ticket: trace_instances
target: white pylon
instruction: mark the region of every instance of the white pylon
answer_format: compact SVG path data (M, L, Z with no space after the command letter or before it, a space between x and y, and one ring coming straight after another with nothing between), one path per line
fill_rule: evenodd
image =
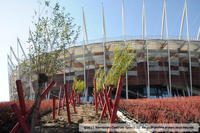
M27 60L27 57L22 46L20 41L18 37L17 38L17 42L20 47L21 50L26 60Z
M146 19L145 6L145 0L143 0L142 14L142 38L143 40L146 36Z
M167 86L167 89L169 89L168 92L168 96L171 97L172 88L171 90L172 86L171 88L171 63L170 54L170 50L168 40L168 30L167 15L166 4L166 0L164 0L163 9L162 23L161 34L161 39L163 39L164 33L164 23L166 27L166 38L167 44L168 58L168 71L169 79L168 77L169 82Z
M185 0L185 1L182 17L180 29L179 40L182 38L182 34L184 22L184 21L186 17L186 28L187 34L188 48L189 63L189 74L190 88L190 94L192 97L192 89L193 91L192 86L192 74L191 59L190 45L190 41L189 28L188 20L187 7L187 0Z
M126 40L125 27L125 20L124 16L125 18L124 9L124 0L122 0L122 27L123 39L125 47L126 45ZM128 73L126 70L126 99L128 99Z
M82 10L83 23L84 35L85 35L86 45L88 45L88 38L86 25L84 11L83 7ZM87 102L88 93L88 89L86 84L86 90L85 94L86 100ZM85 46L84 48L84 54L85 52ZM85 58L85 55L84 56ZM85 74L85 76L86 76L86 75ZM86 79L85 78L85 80L86 80Z
M104 56L103 54L104 62L104 72L106 72L106 59L105 50L106 36L106 31L105 24L104 11L103 2L102 4L102 23L103 27L102 25L103 31L103 52Z
M146 39L145 41L146 38L146 17L145 13L146 15L145 10L145 0L143 0L142 15L142 38L145 42L146 51L146 55L147 67L147 87L146 85L147 91L147 96L149 99L150 95L150 86L149 71L149 58L148 51L149 53L148 48L148 44Z
M186 9L187 5L186 0L185 2L184 9L183 10L181 23L179 37L179 41L181 39L182 35L184 22L186 13Z
M197 40L200 40L200 25L199 28L197 36Z

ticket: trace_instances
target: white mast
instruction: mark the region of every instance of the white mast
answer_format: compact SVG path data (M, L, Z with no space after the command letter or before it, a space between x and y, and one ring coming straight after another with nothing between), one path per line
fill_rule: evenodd
M86 84L86 74L85 61L85 46L84 37L83 39L83 59L84 73L84 86L85 90L84 88L84 94L85 94L87 89L85 88L87 87ZM86 99L87 101L87 98Z
M197 36L197 40L199 40L200 38L200 25L199 28Z
M185 2L184 9L183 10L181 24L179 36L179 41L181 39L182 35L184 22L186 10L186 0Z
M122 30L123 36L123 41L125 42L126 41L125 34L125 25L124 12L124 0L122 0L122 28L123 32Z
M18 63L18 70L17 79L20 79L20 75L19 68L20 63L19 59L16 55L11 46L10 45L10 50L12 54L13 54L15 58Z
M124 0L122 0L122 28L123 38L124 44L126 47L126 42L125 29L125 21L124 16L125 18L124 11ZM128 73L126 70L126 99L128 99Z
M15 66L11 59L9 55L7 55L7 57L13 68L15 67Z
M143 41L146 36L146 21L145 8L145 0L143 0L142 14L142 35Z
M162 23L161 34L161 39L163 39L164 29L164 23L166 27L166 38L167 44L168 58L168 70L169 80L168 78L169 82L169 86L167 86L168 92L168 96L171 97L171 63L170 54L170 50L168 40L168 30L167 15L166 4L166 0L164 0L163 9Z
M29 79L30 93L30 100L33 100L35 97L35 92L33 88L32 79L31 74L29 75ZM29 69L33 68L32 67L31 57L30 59L29 57L30 65ZM30 48L31 46L29 43L29 55L31 52Z
M17 38L17 43L18 43L23 54L26 60L27 60L27 57L22 46L20 41L18 37Z
M192 97L193 93L192 80L192 74L191 59L191 54L190 47L191 47L190 43L189 28L188 18L187 5L187 0L185 0L185 7L184 5L185 12L186 22L187 34L188 48L189 62L189 66L190 80L190 87L191 91L190 89L191 93L190 91Z
M103 2L102 5L102 17L103 31L103 52L104 56L103 54L104 62L104 72L106 72L106 61L105 50L106 36L105 22L104 18L105 20L104 15L104 11Z
M82 10L83 23L84 35L85 35L86 45L88 45L88 38L86 25L84 11L83 7ZM85 87L86 90L85 94L86 100L87 102L88 93L88 89L86 84L85 83L86 89ZM84 48L84 63L85 61L85 46ZM86 76L84 72L84 74L85 76L83 77L86 78ZM86 79L85 78L85 81L86 83ZM85 62L84 65L85 67ZM85 70L84 69L84 71L85 71Z
M145 42L146 49L146 53L147 67L147 96L149 99L150 95L150 86L149 71L149 58L148 55L149 57L148 52L148 44L146 39L145 41L146 37L146 17L145 13L146 15L145 10L145 0L143 0L142 16L142 37Z

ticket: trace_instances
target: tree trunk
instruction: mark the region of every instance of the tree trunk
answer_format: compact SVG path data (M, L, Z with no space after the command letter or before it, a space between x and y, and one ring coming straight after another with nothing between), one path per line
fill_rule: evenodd
M45 73L39 73L38 76L38 90L35 98L35 102L34 102L32 114L31 113L30 126L31 132L34 133L35 131L35 125L37 120L38 112L39 114L40 101L40 97L43 89L45 85L45 82L49 81L48 80L48 79Z

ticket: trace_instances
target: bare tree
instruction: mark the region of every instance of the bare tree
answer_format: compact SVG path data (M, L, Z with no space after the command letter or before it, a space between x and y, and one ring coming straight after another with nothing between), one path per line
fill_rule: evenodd
M65 65L64 55L63 54L67 47L75 43L79 35L80 28L74 23L72 18L69 13L65 13L65 9L58 4L60 3L55 3L53 6L49 1L45 1L44 4L41 4L42 8L34 13L33 22L32 20L33 25L33 29L30 28L28 41L30 45L31 43L30 49L29 60L24 61L23 64L27 70L29 74L33 75L37 75L38 86L35 97L35 104L34 102L31 118L30 117L31 132L34 132L35 126L36 116L38 112L40 101L40 96L44 87L44 84L49 80L47 79L52 79L55 74L63 71L63 65Z

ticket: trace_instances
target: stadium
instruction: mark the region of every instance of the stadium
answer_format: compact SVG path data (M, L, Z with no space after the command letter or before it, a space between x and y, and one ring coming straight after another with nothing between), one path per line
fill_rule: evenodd
M166 6L164 2L161 36L150 36L146 35L145 14L145 9L143 4L142 29L142 36L131 37L127 37L123 29L123 37L116 39L108 39L105 35L105 29L103 26L104 34L104 39L92 41L88 41L86 25L83 11L83 22L85 41L80 44L74 45L68 48L67 49L69 55L64 59L66 63L65 68L62 73L57 73L54 78L56 84L47 98L51 97L51 94L58 95L60 86L65 82L67 83L69 87L72 86L75 75L78 75L80 79L84 80L85 84L86 84L84 93L86 97L92 96L93 82L95 71L99 68L104 68L108 70L112 67L114 48L121 46L128 46L132 49L133 53L137 53L136 61L132 63L133 68L128 71L126 75L126 80L124 84L121 97L129 99L133 98L156 97L186 96L199 95L200 93L200 36L199 32L196 38L190 38L188 28L187 29L187 37L182 37L182 35L184 20L187 24L187 4L185 4L180 29L180 34L178 37L174 36L168 36L168 28L167 31L166 36L164 36L164 28L167 28L166 11ZM33 99L35 90L37 85L36 81L30 79L29 75L22 71L19 72L16 65L16 69L9 69L9 77L10 99L14 101L17 97L15 82L19 74L21 78L24 88L26 99ZM8 66L12 66L12 60L8 57L9 61ZM12 49L13 56L15 54ZM121 18L124 18L123 13ZM122 27L124 30L124 25ZM123 4L122 9L123 11ZM103 21L104 23L104 16Z

